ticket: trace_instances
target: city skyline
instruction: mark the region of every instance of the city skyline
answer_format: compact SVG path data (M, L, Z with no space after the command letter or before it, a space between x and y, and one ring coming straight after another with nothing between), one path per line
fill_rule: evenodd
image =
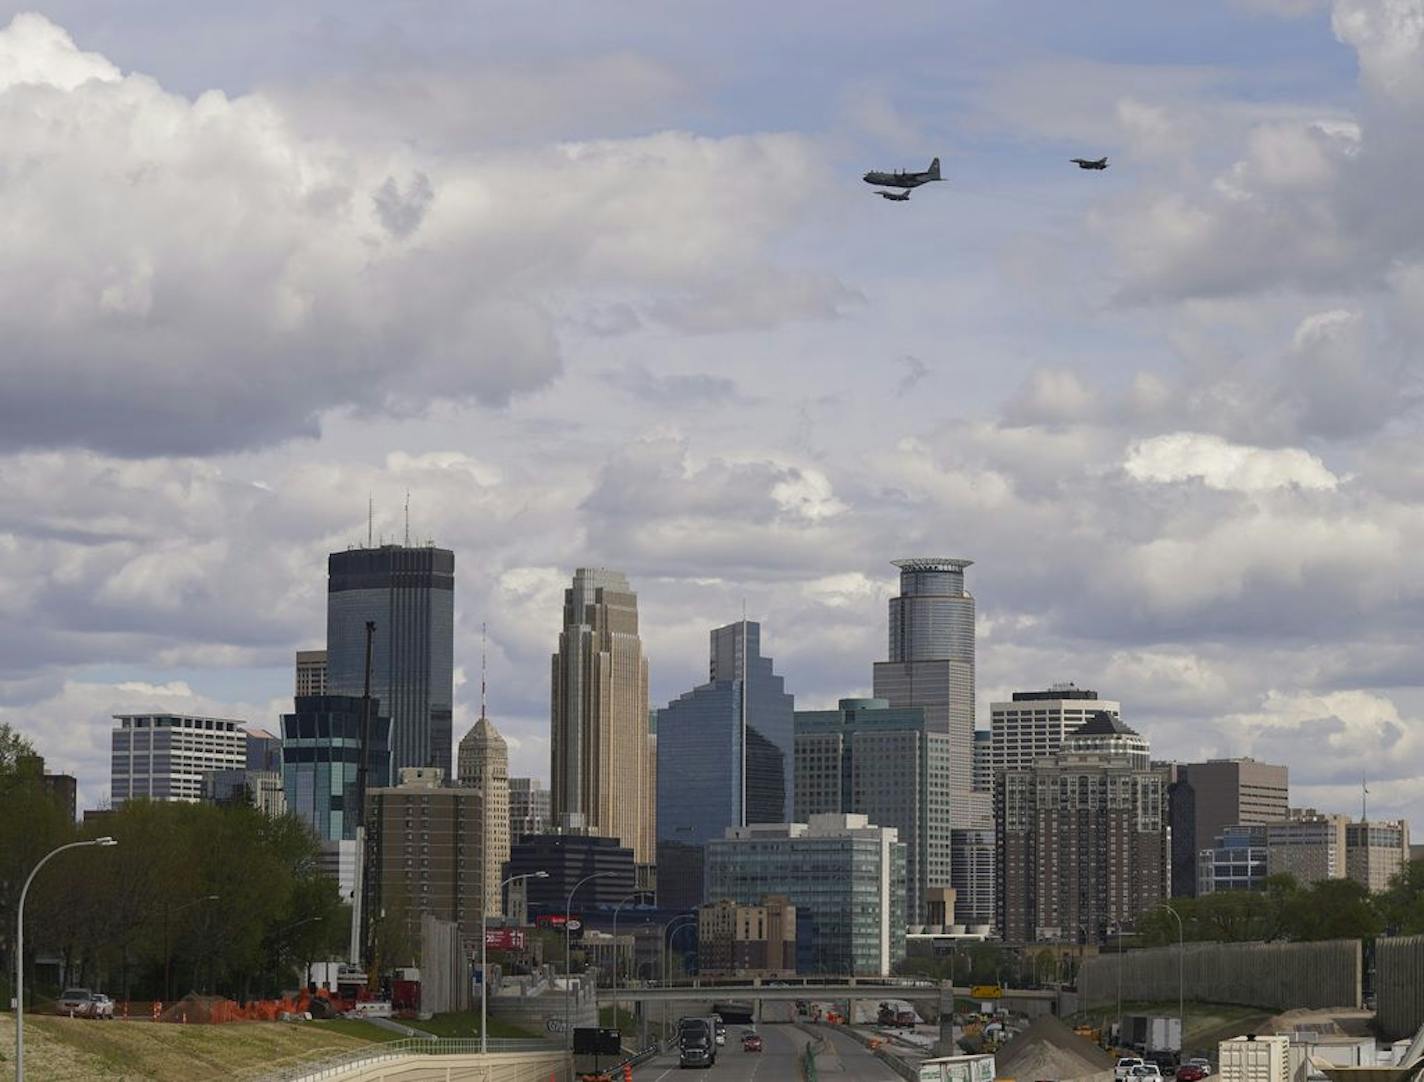
M976 559L978 720L1010 691L1069 679L1112 695L1163 758L1245 755L1288 764L1302 803L1353 812L1360 776L1370 775L1372 815L1424 816L1416 778L1424 758L1424 584L1409 557L1421 541L1417 321L1423 230L1413 191L1424 45L1388 22L1389 4L1240 0L1134 8L1088 19L1041 0L1021 8L899 4L892 15L786 7L746 25L716 5L691 3L674 35L646 2L552 21L538 1L481 29L448 7L405 22L360 2L309 13L263 2L232 15L225 35L161 2L121 19L63 0L31 16L0 0L0 95L14 123L5 154L27 162L0 210L19 242L0 255L8 336L0 410L1 718L33 736L53 766L81 778L85 804L101 799L109 714L160 711L275 723L289 694L291 651L322 646L320 559L374 535L411 535L459 553L454 735L474 724L478 625L491 625L490 700L518 775L544 774L548 750L541 674L565 577L578 565L620 566L640 585L654 703L696 683L706 628L735 619L744 597L801 706L871 693L865 664L883 658L887 559L957 552ZM879 200L859 179L866 169L921 165L938 155L947 179L900 205ZM818 64L792 65L810 22ZM1069 159L1107 155L1111 169L1083 173Z

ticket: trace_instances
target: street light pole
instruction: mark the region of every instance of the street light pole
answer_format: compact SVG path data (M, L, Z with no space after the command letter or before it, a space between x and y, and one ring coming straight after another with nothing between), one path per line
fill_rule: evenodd
M618 1012L617 985L619 953L617 935L618 915L624 904L633 899L652 892L642 890L638 890L631 893L624 898L615 906L613 918L613 970L612 993L614 1028L619 1028L618 1021Z
M490 900L487 894L482 907L481 924L481 1042L480 1051L482 1055L487 1054L487 1004L488 1000L487 937L487 916ZM504 879L495 890L502 895L503 887L511 883L532 878L548 878L549 872L541 870L536 872L517 875Z
M665 989L669 982L668 971L669 939L669 930L671 926L683 920L697 920L696 913L689 912L674 916L662 925L660 937L660 950L662 954L663 985ZM667 1006L668 1000L663 998L663 1030L662 1037L665 1042L667 1034Z
M1160 902L1153 909L1163 909L1171 914L1175 918L1178 925L1179 937L1179 1027L1180 1031L1178 1052L1179 1056L1185 1047L1184 981L1184 928L1182 918L1173 906L1165 902Z
M572 901L577 889L585 883L597 878L619 875L622 873L610 870L590 874L577 882L570 891L567 900L565 918L566 946L566 989L565 1034L571 1048L572 1042L570 1019L570 1002L573 992L571 966L571 933L569 922L571 917Z
M51 858L66 850L81 847L110 847L118 844L114 838L105 836L97 839L68 843L53 850L40 859L28 876L20 893L17 912L16 961L16 1082L24 1082L23 1000L24 932L24 908L28 890L37 873Z

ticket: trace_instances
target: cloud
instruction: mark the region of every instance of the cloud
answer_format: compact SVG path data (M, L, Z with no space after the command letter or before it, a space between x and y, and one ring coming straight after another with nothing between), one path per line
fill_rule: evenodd
M827 274L770 266L766 245L798 214L818 152L805 137L772 134L703 138L680 132L456 153L427 152L372 139L300 131L281 100L259 92L233 97L212 90L190 100L79 49L62 30L38 16L20 16L0 32L0 120L7 133L0 159L0 321L7 344L1 360L0 447L84 446L127 454L206 454L318 435L323 416L343 407L370 415L417 416L442 401L501 404L553 381L564 365L555 322L564 300L595 289L624 291L667 323L710 332L832 316L854 296Z
M1338 39L1356 49L1364 82L1376 93L1400 105L1417 104L1424 100L1424 4L1417 0L1335 0L1332 16L1332 26Z
M1087 421L1097 414L1099 407L1096 395L1073 372L1062 369L1036 368L1004 409L1005 421L1015 425L1057 424Z
M729 378L703 373L684 374L680 373L656 374L643 364L634 363L608 374L609 381L639 399L657 405L684 409L726 404L744 400L735 381Z
M1208 488L1251 493L1289 486L1311 489L1334 489L1339 481L1317 457L1299 449L1265 449L1232 444L1217 436L1194 433L1175 433L1138 441L1129 448L1123 467L1128 475L1139 481L1161 483L1201 480Z

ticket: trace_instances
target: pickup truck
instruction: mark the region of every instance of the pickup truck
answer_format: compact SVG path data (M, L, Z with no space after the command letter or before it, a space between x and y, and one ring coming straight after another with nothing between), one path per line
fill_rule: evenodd
M1122 1057L1117 1062L1114 1068L1114 1082L1127 1082L1132 1076L1134 1068L1146 1065L1142 1057Z

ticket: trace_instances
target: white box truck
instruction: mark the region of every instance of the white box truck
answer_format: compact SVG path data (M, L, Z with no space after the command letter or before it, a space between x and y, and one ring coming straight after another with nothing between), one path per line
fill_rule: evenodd
M1221 1041L1219 1045L1218 1070L1219 1082L1291 1082L1290 1039L1284 1035L1263 1036L1247 1035Z

